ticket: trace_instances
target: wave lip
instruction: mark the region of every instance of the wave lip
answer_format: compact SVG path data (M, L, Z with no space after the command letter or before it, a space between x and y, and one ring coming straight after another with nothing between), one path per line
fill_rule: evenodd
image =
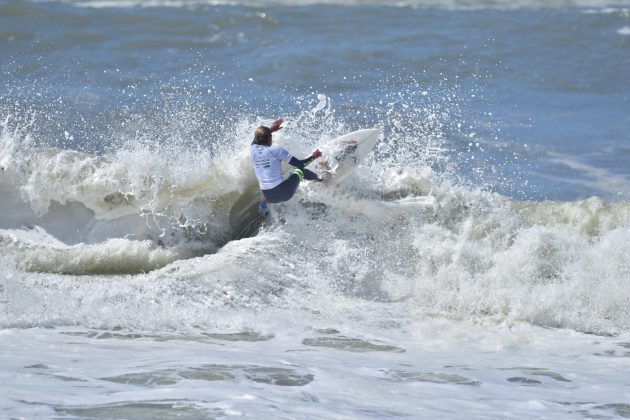
M0 252L5 259L12 262L22 270L33 272L79 275L101 275L136 274L151 271L164 266L176 260L187 256L176 250L158 247L151 241L136 241L119 238L109 239L102 243L88 245L84 244L66 245L52 238L38 226L29 231L12 231L0 230Z

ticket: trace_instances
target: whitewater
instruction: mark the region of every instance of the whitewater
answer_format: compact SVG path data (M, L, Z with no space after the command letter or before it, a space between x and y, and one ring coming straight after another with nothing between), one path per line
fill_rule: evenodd
M260 1L0 1L0 418L160 419L253 418L630 418L630 203L628 86L630 3L589 1L545 3L456 2ZM260 195L248 153L253 131L281 116L287 124L273 139L300 159L333 138L361 128L379 128L383 133L369 158L338 184L303 183L292 201L272 206L269 219L254 236L236 240L229 212L240 199Z

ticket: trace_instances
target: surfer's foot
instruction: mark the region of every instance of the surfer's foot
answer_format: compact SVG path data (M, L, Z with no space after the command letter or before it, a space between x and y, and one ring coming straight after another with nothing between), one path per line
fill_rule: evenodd
M258 207L258 211L260 215L265 216L269 213L269 209L265 202L263 201L261 201Z

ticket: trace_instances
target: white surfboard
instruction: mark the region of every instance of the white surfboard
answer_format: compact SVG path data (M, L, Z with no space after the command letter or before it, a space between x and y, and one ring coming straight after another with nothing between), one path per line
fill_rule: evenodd
M324 145L320 149L322 152L322 158L325 163L325 170L331 178L331 182L337 183L344 178L369 155L377 141L381 133L379 129L362 129L339 137Z

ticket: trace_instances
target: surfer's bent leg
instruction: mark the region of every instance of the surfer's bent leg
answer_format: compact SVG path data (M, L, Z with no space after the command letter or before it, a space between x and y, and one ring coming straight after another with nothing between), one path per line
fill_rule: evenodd
M278 203L287 201L293 197L301 181L304 176L301 170L297 169L288 178L274 188L262 191L265 198L269 203Z
M262 190L264 196L268 203L278 203L286 201L292 198L295 193L296 192L300 182L305 179L311 181L322 181L316 173L304 168L305 169L296 168L290 176L280 184L272 189Z

